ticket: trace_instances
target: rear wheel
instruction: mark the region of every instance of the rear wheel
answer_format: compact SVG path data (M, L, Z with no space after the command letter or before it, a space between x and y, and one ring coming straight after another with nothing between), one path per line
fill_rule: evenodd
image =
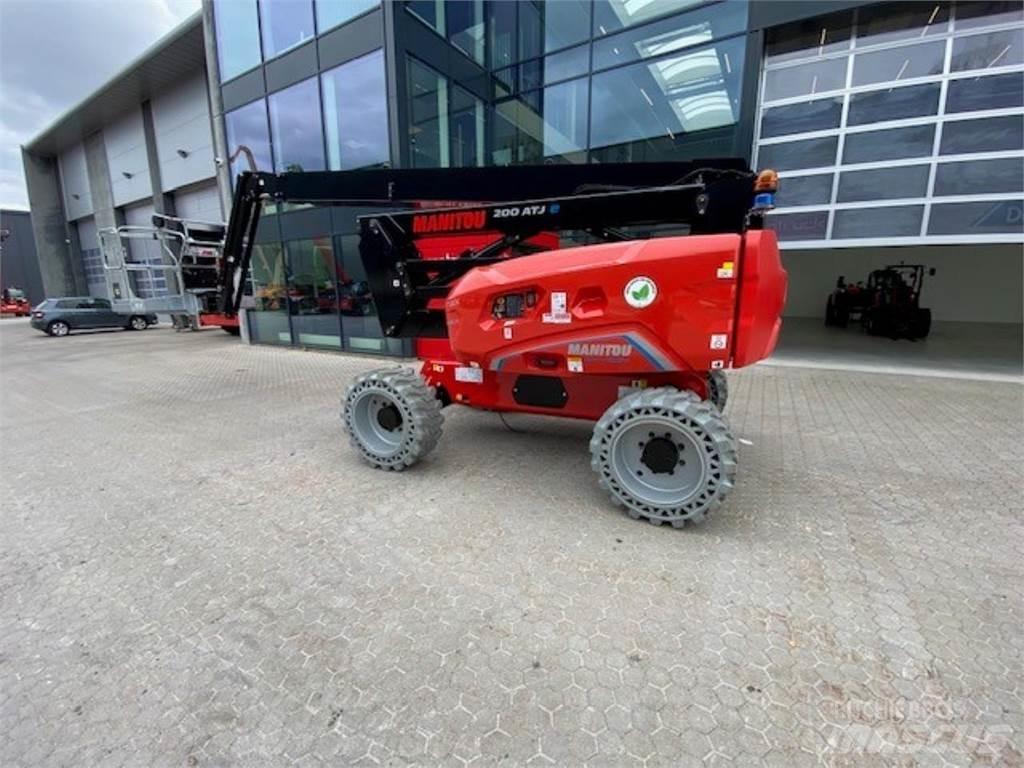
M929 335L932 317L930 309L918 309L915 314L914 321L912 325L912 334L914 338L925 338Z
M681 527L687 522L699 522L718 507L733 487L737 463L736 443L724 419L713 405L700 399L693 393L666 387L646 390L622 398L609 408L595 426L590 446L593 468L599 477L600 485L635 519L643 518L656 525L668 522L674 527Z
M349 387L343 402L342 418L352 444L367 462L378 468L400 471L416 463L435 447L441 435L443 419L440 403L433 388L429 387L417 373L409 368L391 368L371 371L359 376Z
M129 328L136 331L146 330L149 324L145 317L141 316L132 316L129 321Z
M50 323L47 328L48 334L55 337L63 337L68 335L70 331L70 326L64 321L57 320Z

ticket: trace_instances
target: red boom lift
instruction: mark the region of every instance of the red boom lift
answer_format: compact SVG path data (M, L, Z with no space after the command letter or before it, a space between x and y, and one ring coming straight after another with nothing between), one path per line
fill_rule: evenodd
M632 517L677 527L701 520L719 506L734 485L738 446L723 415L726 369L747 366L770 355L777 339L787 283L773 232L762 229L762 212L772 207L777 178L771 171L757 176L735 161L709 161L704 163L532 169L479 169L499 203L454 208L389 211L359 217L360 253L385 335L437 339L419 373L408 367L387 367L357 376L344 395L342 418L354 448L374 467L401 471L433 450L441 435L443 408L455 403L487 410L571 417L596 421L589 450L599 482ZM365 189L364 180L337 173L241 176L225 248L226 269L246 269L261 199L316 201L351 199L345 188ZM431 178L439 185L434 199L481 199L472 182L461 185L464 196L452 195L452 183L430 175L389 181L388 196L395 200L395 185L415 194L404 199L425 199ZM428 258L442 239L471 235L484 235L453 258ZM582 178L585 183L555 196L510 198L509 190L551 186L560 192ZM237 310L239 280L224 274L223 312ZM554 233L568 232L598 243L554 250ZM665 226L688 229L690 234L659 237ZM455 172L390 171L393 175Z

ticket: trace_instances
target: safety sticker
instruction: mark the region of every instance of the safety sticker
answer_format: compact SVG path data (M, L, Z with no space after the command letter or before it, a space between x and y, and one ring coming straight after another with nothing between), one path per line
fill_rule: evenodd
M730 261L726 261L721 264L716 273L717 278L722 279L730 279L734 277L734 262Z
M554 324L567 324L571 322L571 316L567 310L567 292L552 292L550 296L550 312L542 314L542 322Z
M569 372L578 373L584 372L583 359L580 357L573 357L571 356L567 358L567 366Z
M711 369L716 370L723 369L725 361L720 359L716 359L711 361Z
M513 325L507 325L503 327L503 338L510 341L513 337Z
M712 334L710 338L710 349L726 349L728 345L728 334Z
M476 367L464 367L460 366L455 368L455 377L456 381L468 383L474 383L479 384L483 382L483 369Z

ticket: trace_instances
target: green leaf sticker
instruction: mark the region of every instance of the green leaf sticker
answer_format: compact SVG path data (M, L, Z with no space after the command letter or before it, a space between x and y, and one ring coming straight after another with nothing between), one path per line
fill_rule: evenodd
M644 284L638 289L633 291L632 294L633 298L638 301L642 301L647 298L650 292L650 288L649 284Z

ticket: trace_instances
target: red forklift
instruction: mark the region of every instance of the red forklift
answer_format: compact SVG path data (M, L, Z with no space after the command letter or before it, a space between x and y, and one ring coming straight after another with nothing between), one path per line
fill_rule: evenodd
M424 357L419 371L395 364L356 376L342 397L342 421L354 450L376 469L400 471L416 464L439 443L445 408L460 404L484 410L561 416L595 422L589 451L598 482L631 517L674 527L699 522L720 506L735 484L739 448L725 417L726 369L748 366L772 354L778 336L787 283L773 231L763 229L763 213L773 207L778 178L772 171L754 175L741 160L716 160L693 163L565 166L240 175L225 241L221 312L236 313L263 202L378 204L378 212L359 217L360 255L384 335L417 340ZM462 207L413 208L412 200L468 201ZM559 247L564 238L576 247Z

